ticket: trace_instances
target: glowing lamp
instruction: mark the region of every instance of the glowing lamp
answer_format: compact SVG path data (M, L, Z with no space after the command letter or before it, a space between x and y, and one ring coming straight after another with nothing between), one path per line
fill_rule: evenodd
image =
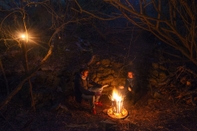
M23 33L22 34L21 33L19 37L23 40L27 42L28 42L28 35Z

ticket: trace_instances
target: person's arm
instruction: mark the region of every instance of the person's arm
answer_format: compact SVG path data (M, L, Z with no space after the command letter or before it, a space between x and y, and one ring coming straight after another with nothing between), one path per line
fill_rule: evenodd
M81 92L82 93L86 95L95 95L95 92L90 91L86 89L85 88L83 84L81 79L79 77L78 81L78 85L79 89Z
M103 86L91 80L88 80L88 87L90 88L94 87L97 88L101 88Z
M126 79L125 85L124 88L125 91L132 91L132 88L128 80Z

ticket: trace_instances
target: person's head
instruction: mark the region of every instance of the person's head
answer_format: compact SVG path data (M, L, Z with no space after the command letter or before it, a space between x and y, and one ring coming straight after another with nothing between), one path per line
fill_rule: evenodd
M85 77L87 77L89 73L89 69L87 68L83 68L80 70L80 74Z
M128 79L129 78L133 78L134 77L134 73L132 71L128 71L127 74Z

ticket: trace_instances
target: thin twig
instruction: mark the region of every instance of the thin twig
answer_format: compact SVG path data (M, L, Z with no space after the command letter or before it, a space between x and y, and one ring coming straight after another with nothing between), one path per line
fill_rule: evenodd
M14 131L17 131L11 124L4 116L1 112L0 113L3 118L10 126Z

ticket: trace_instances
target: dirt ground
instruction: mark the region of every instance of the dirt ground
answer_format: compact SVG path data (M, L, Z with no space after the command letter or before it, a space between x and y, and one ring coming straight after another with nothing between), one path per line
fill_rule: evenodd
M121 131L184 131L193 131L197 130L197 123L196 125L197 117L197 108L193 106L179 103L178 105L166 100L151 99L147 96L142 97L134 106L128 101L125 100L124 105L125 109L130 113L126 118L122 119L116 119L112 118L107 115L107 110L110 108L111 102L108 97L109 96L104 95L100 97L103 104L103 107L97 107L97 114L93 115L90 113L88 101L84 101L80 104L76 103L73 97L69 97L59 104L52 107L49 105L44 108L37 108L36 113L28 107L24 108L19 108L19 104L15 105L14 102L9 104L1 112L0 121L0 130L3 131L84 131Z

